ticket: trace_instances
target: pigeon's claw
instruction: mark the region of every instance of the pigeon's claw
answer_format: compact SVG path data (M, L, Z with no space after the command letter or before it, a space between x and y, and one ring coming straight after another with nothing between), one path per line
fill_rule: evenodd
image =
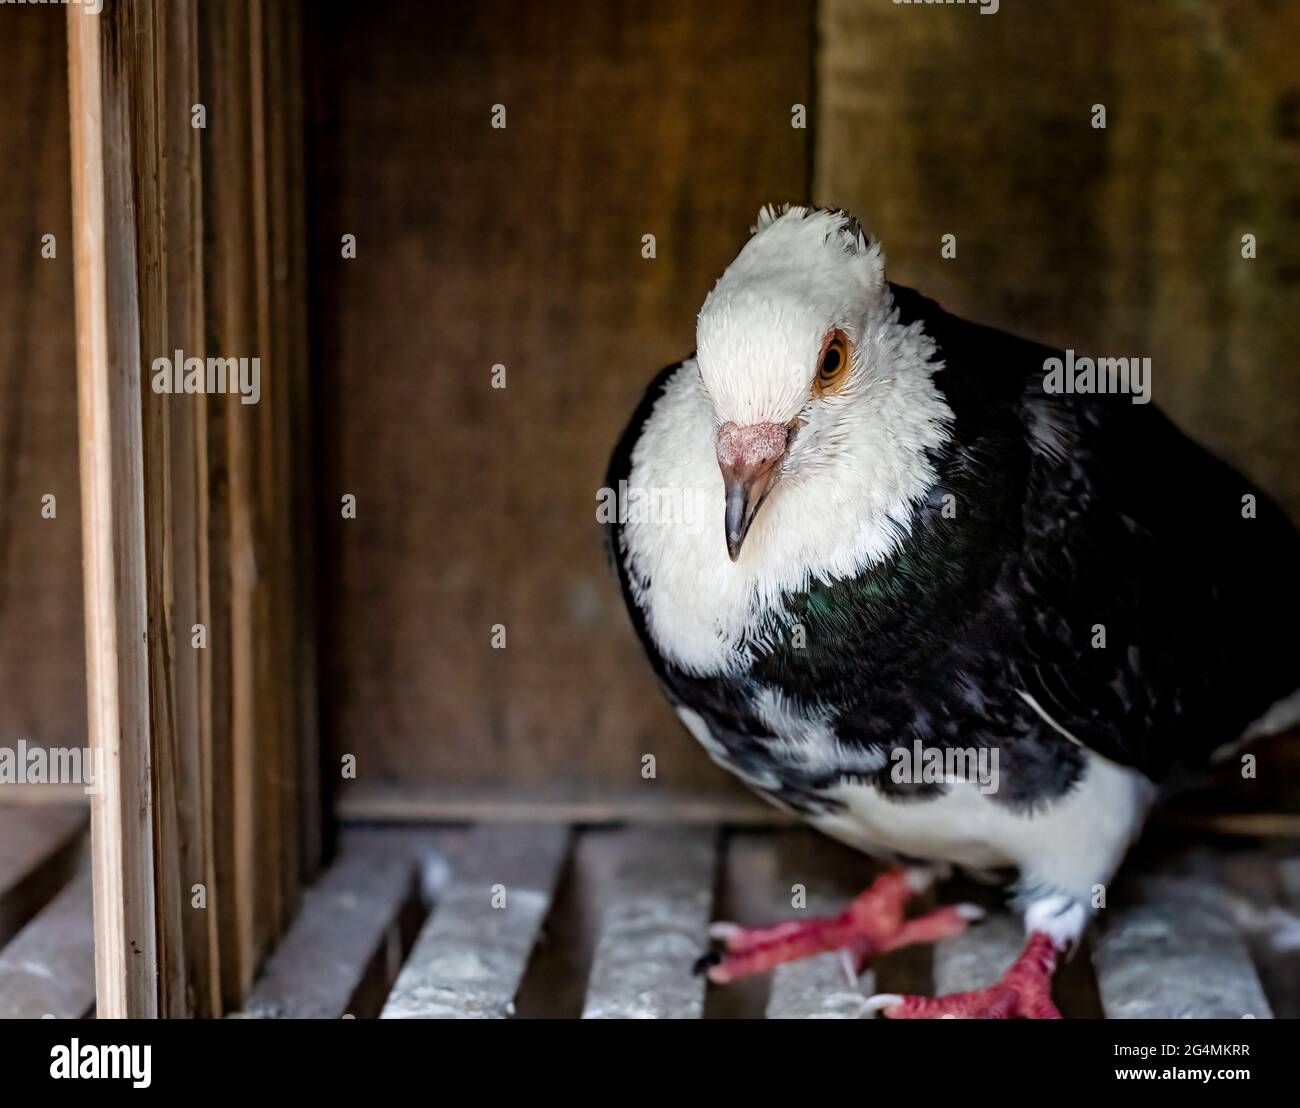
M934 1019L943 1018L966 1019L1060 1019L1062 1015L1051 1000L1051 987L1058 951L1051 938L1044 933L1033 933L1029 938L1021 955L998 983L983 989L931 998L882 994L868 998L865 1013L882 1012L886 1017L896 1019Z
M904 908L918 888L918 870L897 870L884 873L839 915L792 921L754 930L728 923L714 924L709 933L718 945L698 961L695 968L717 984L771 970L778 965L830 951L840 951L846 972L855 978L875 956L898 947L950 937L960 933L971 919L978 918L978 910L966 905L949 907L916 919L904 919Z

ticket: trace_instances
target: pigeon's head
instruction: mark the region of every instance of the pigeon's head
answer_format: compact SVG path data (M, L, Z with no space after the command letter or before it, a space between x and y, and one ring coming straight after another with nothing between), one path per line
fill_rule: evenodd
M729 555L734 562L758 511L780 481L789 482L822 467L832 466L861 430L868 383L870 329L889 308L882 254L863 234L856 220L845 213L799 207L762 209L751 238L717 283L700 310L697 327L697 358L701 381L713 409L716 429L715 446L725 488L725 533Z

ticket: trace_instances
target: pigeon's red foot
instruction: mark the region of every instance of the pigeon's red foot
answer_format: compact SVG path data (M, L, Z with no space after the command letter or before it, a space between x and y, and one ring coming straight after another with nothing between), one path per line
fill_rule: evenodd
M887 1017L897 1019L926 1019L945 1018L968 1019L1061 1019L1061 1015L1051 999L1051 986L1058 955L1057 949L1050 937L1042 933L1032 933L1019 957L998 983L985 989L931 998L882 994L868 999L867 1012L880 1011Z
M925 888L932 876L923 870L896 870L883 874L838 915L784 923L760 929L750 929L727 923L714 924L709 932L722 948L701 958L696 968L718 984L771 970L778 965L830 951L841 951L848 973L855 976L876 955L913 943L931 942L959 934L969 922L983 916L981 910L971 905L955 905L915 919L904 919L904 908L911 897Z

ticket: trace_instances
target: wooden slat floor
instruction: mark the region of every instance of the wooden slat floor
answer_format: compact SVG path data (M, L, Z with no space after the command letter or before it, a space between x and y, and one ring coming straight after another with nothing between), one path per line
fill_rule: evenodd
M92 906L88 845L88 807L83 803L0 804L0 1018L79 1018L92 1013L95 1003Z
M796 829L486 823L344 829L335 861L303 896L301 912L263 967L242 1014L251 1018L859 1018L863 999L874 991L931 993L986 985L1017 955L1022 933L996 890L952 880L925 894L917 910L959 900L977 900L991 911L985 922L946 944L893 952L851 985L833 954L781 967L771 975L717 988L691 972L714 920L759 924L838 911L874 874L867 860L808 831ZM1067 1017L1300 1017L1300 843L1191 848L1167 837L1136 852L1086 943L1058 974L1056 999ZM0 821L22 849L0 854L0 916L9 930L0 949L0 1018L91 1015L94 1007L90 886L84 848L84 817L32 807L0 808Z
M1001 893L955 879L926 894L920 906L974 899L991 910L987 920L953 941L887 955L851 986L834 954L784 966L769 976L717 988L691 972L695 959L707 947L709 923L723 918L756 924L836 911L865 885L874 871L863 858L805 830L632 825L591 827L503 823L351 833L323 885L348 868L352 851L389 848L419 874L427 914L417 936L395 955L390 937L388 988L374 987L363 1004L335 989L328 1011L310 981L346 960L333 948L346 942L353 962L367 948L371 962L390 932L393 898L357 896L370 923L346 929L313 919L313 895L280 949L296 949L300 932L314 936L301 946L319 966L297 959L292 973L267 971L257 989L257 1015L296 1014L394 1018L859 1018L864 998L874 992L958 990L985 986L1019 953L1020 923L1003 909ZM1057 1000L1066 1016L1085 1018L1201 1017L1264 1018L1295 1008L1300 951L1282 952L1263 933L1300 925L1300 861L1277 847L1214 852L1163 845L1139 851L1089 940L1058 974ZM1270 899L1259 894L1260 873L1271 875Z

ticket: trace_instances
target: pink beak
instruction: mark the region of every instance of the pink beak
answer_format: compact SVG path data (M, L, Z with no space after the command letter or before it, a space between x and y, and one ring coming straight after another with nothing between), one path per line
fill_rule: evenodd
M725 496L725 534L729 556L734 563L737 559L746 536L760 507L774 486L779 475L779 463L788 446L789 426L780 424L766 423L743 426L728 422L718 428L715 441L718 463L724 480Z

